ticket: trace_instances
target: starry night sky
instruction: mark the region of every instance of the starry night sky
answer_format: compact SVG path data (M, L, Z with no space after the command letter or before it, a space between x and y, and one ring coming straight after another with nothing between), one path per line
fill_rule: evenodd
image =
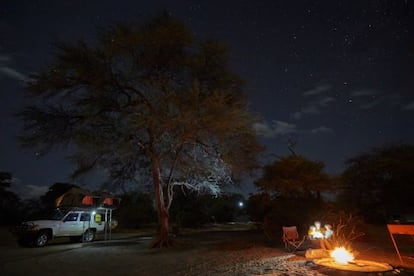
M231 48L231 67L247 82L246 91L250 98L252 111L260 114L264 119L263 123L255 126L267 150L262 162L274 161L276 155L288 155L287 140L292 139L297 142L296 151L306 157L324 162L328 173L339 173L343 170L345 159L386 143L399 142L414 143L414 1L410 0L288 1L166 1L44 0L3 0L0 9L0 171L10 171L16 179L13 189L24 198L29 194L37 195L56 182L74 182L68 179L72 166L65 158L65 151L51 153L45 157L37 157L34 152L23 152L15 142L22 123L12 116L28 101L24 96L24 82L31 73L46 65L53 51L53 44L56 40L71 41L81 38L93 39L97 27L120 22L142 22L166 10L189 25L197 37L204 38L215 38L226 43ZM80 185L91 184L92 179L84 178L75 182ZM253 186L246 184L242 191L253 192Z

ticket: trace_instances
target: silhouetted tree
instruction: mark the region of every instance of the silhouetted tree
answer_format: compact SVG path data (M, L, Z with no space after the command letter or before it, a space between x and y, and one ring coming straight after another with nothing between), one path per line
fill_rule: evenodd
M251 195L248 200L247 209L251 220L257 222L263 222L264 218L271 208L271 203L272 199L269 193L264 192Z
M174 200L180 203L174 205L171 209L171 216L174 222L179 226L183 226L187 227L194 226L200 226L209 223L222 223L234 221L238 216L244 214L244 208L239 208L238 203L245 200L242 195L233 193L223 194L216 197L207 194L199 196L194 191L187 191L184 193L178 194Z
M14 224L20 219L19 214L19 206L20 200L18 196L13 192L8 190L13 181L12 174L8 172L0 172L0 224L3 225Z
M209 211L210 217L214 217L215 222L221 223L234 221L240 216L245 214L245 208L239 206L239 202L244 202L244 198L242 195L235 193L229 193L231 194L226 194L219 197L213 201Z
M5 191L7 187L8 188L9 188L12 182L12 174L8 172L0 172L0 190Z
M292 156L282 157L271 164L264 167L262 177L255 181L255 185L263 191L268 192L278 197L295 198L300 198L321 199L321 192L331 189L329 176L324 171L324 165L322 162L309 160L302 156L296 155L290 155Z
M139 192L130 192L125 194L120 195L121 200L122 204L114 212L114 216L118 220L119 226L126 228L138 228L144 225L152 223L156 223L156 211L154 207L154 202L153 197L151 194Z
M394 214L400 214L414 212L414 145L401 144L399 145L388 145L372 149L371 151L361 154L346 161L346 168L342 175L343 192L338 198L343 202L347 202L349 207L356 209L369 221L374 222L381 222L388 216Z
M231 182L231 177L247 172L256 167L256 153L261 150L251 124L257 119L249 112L247 100L242 92L240 79L228 69L227 49L216 41L199 41L194 38L189 29L176 19L164 14L139 27L127 26L115 26L102 31L92 46L83 41L74 44L64 43L59 45L54 57L54 62L41 72L33 76L28 88L31 94L39 104L28 106L19 114L25 122L25 132L21 140L24 145L43 153L58 145L74 145L77 151L72 158L78 166L75 176L94 168L105 168L114 182L130 182L143 177L151 177L153 185L160 226L159 235L152 246L167 246L171 243L168 234L168 214L173 198L175 187L182 186L195 190L218 193L222 184Z
M184 188L184 193L177 193L174 199L175 204L171 208L170 213L171 221L178 227L199 227L210 221L209 211L209 207L213 204L215 197L207 194L199 195L195 192Z
M32 199L27 199L21 202L21 215L20 220L23 221L40 219L44 219L47 218L51 211L46 209L39 199L31 198Z
M269 165L264 167L262 177L256 180L255 185L264 193L257 198L270 199L270 203L264 204L264 206L256 205L266 213L258 215L264 216L263 220L264 224L264 229L266 236L273 239L280 237L280 230L282 225L295 225L305 227L316 218L319 212L324 209L324 204L321 193L332 189L330 178L324 171L324 163L317 161L313 161L299 155L289 155L291 156L281 157Z

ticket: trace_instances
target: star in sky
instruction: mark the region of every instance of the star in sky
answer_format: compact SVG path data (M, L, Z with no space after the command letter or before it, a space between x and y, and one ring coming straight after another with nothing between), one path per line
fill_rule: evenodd
M1 117L0 170L11 172L18 180L20 186L48 187L55 182L67 182L72 166L64 157L67 152L56 152L44 157L38 157L32 152L23 152L15 142L21 125L12 115L25 104L23 83L30 78L30 73L34 72L49 62L55 40L75 41L81 37L92 41L97 26L103 26L129 20L139 23L166 10L189 25L197 36L204 38L211 37L224 42L230 47L230 65L247 83L245 89L251 99L251 110L263 116L263 123L256 125L262 143L267 147L263 163L272 161L274 154L281 155L289 154L287 144L289 139L296 139L298 153L312 159L323 161L329 173L340 173L344 167L344 160L370 148L386 143L403 141L412 143L414 136L414 17L414 2L401 0L346 1L191 1L100 1L96 0L48 1L6 1L0 10L0 53ZM85 185L98 181L87 179L79 179L76 184ZM251 185L243 191L254 191Z

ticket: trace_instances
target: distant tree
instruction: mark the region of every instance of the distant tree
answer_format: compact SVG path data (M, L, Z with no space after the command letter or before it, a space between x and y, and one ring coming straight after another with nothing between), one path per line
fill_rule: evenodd
M293 156L297 156L296 150L297 142L294 138L290 137L288 140L288 148L291 153Z
M39 199L31 198L32 199L27 199L21 202L21 216L20 220L23 221L41 219L45 219L50 214L51 210L46 210L44 206Z
M347 202L349 207L356 209L367 219L372 222L381 222L389 215L414 212L414 145L402 144L398 145L388 145L372 149L368 152L346 160L346 168L341 177L343 187L343 191L339 198L342 202Z
M211 221L209 214L209 209L213 203L214 199L216 199L221 196L216 197L208 194L198 195L197 192L184 188L184 192L176 195L174 199L174 203L171 208L170 213L171 221L176 227L176 229L180 227L199 227Z
M222 223L234 221L237 217L243 213L244 209L239 207L238 203L243 200L244 202L244 198L241 194L230 193L222 194L216 197L211 195L205 194L200 196L191 190L176 196L175 201L180 203L175 205L171 209L171 216L174 222L179 226L189 227L190 226L201 226L207 223Z
M262 177L255 181L255 185L263 191L268 192L278 197L295 198L300 198L321 199L321 192L331 189L329 176L324 171L324 165L322 162L309 160L302 156L296 155L290 155L292 156L282 157L271 164L264 167Z
M264 228L266 236L272 239L280 237L280 230L282 225L295 225L305 227L319 216L320 211L324 209L324 202L321 194L331 190L331 179L324 171L324 163L310 160L302 156L294 154L286 157L280 157L271 164L264 167L262 177L255 181L255 185L261 190L262 194L250 199L253 207L260 208L255 211L250 208L250 214L255 214L259 217L263 216ZM257 199L262 198L265 202L262 204L257 204Z
M12 174L8 172L0 172L0 189L2 190L6 190L6 188L9 188L12 182Z
M240 207L238 202L243 202L243 205L245 200L241 194L233 193L228 193L230 194L225 194L219 197L213 201L209 211L210 217L213 217L215 222L221 223L234 221L240 216L244 215L245 211L245 207Z
M252 221L259 222L263 222L264 218L271 208L271 203L272 199L269 193L263 192L259 193L253 194L249 197L247 207L249 216Z
M22 140L23 145L35 149L40 153L46 152L56 146L73 145L77 150L72 159L79 165L74 177L95 168L104 168L115 183L129 182L146 177L152 178L160 227L159 235L153 243L153 247L170 245L168 215L176 186L183 186L198 191L207 191L218 194L221 184L230 183L233 177L249 171L257 166L256 154L261 150L252 127L257 118L250 113L240 79L228 69L227 49L216 41L198 41L181 22L164 14L139 27L127 26L115 26L102 31L95 42L90 45L83 41L74 44L64 43L59 45L54 56L54 62L41 72L33 76L28 88L36 103L25 108L19 115L26 122Z
M18 196L13 192L7 189L12 185L13 180L12 174L8 172L0 172L0 224L3 225L13 224L19 220L19 206L20 200Z
M114 216L118 221L120 227L129 228L138 228L144 225L152 223L156 223L156 211L154 205L153 197L151 194L139 192L131 192L120 195L122 204L114 212Z

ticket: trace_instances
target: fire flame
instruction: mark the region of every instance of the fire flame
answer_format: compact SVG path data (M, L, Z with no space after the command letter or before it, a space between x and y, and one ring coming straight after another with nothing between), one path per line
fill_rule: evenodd
M352 253L347 250L343 247L336 247L330 254L332 258L333 258L336 263L341 264L346 264L353 261L354 259L354 257Z

